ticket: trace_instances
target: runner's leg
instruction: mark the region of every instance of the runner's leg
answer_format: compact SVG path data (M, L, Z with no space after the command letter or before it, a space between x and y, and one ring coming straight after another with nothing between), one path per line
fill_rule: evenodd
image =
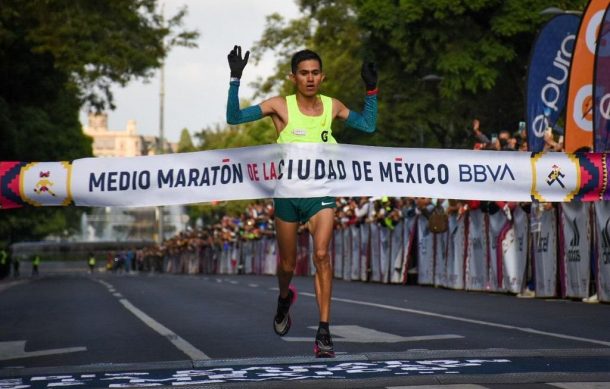
M276 233L280 258L277 271L278 283L280 291L280 297L285 298L288 296L289 286L296 266L297 244L297 236L298 222L286 222L276 217L275 219Z
M330 310L332 290L332 280L333 276L330 258L329 247L332 237L334 222L334 209L330 208L324 208L309 219L309 230L313 237L314 249L313 261L316 269L315 280L315 289L321 323L330 321Z
M291 325L291 319L289 313L290 307L294 302L296 298L295 291L290 289L290 284L296 264L296 238L298 222L286 222L276 217L276 230L280 255L280 260L277 270L278 282L280 290L280 295L278 299L276 314L274 318L273 327L276 334L280 336L286 335L290 329Z

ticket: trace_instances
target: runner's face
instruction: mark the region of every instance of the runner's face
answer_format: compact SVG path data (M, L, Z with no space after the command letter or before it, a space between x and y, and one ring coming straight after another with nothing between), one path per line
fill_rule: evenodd
M314 96L318 94L319 87L324 78L324 75L320 68L320 63L316 60L313 59L301 61L298 65L296 73L291 75L291 79L295 84L299 93L305 96Z

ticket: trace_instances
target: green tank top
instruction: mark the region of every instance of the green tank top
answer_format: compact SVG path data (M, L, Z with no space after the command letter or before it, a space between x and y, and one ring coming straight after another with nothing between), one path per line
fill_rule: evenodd
M288 116L288 122L286 126L280 133L276 143L337 143L332 134L331 124L332 122L332 98L323 95L319 95L323 105L323 111L322 115L316 116L308 116L300 112L295 95L286 96Z

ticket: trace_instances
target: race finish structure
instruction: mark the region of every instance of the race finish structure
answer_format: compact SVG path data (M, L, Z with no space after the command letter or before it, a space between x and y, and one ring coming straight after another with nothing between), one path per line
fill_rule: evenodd
M500 152L444 149L418 149L329 144L304 144L281 144L177 154L123 158L88 158L56 162L0 162L0 208L5 209L27 206L85 206L100 207L111 206L136 207L195 203L230 200L291 197L353 196L435 197L439 198L516 201L562 202L606 200L610 198L607 187L608 167L606 153L543 153L511 152L509 157Z

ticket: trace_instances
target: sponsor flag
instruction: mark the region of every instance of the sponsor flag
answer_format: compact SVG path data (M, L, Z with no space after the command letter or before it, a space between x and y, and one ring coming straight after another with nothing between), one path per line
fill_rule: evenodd
M568 78L576 34L580 20L579 16L566 14L553 17L540 31L533 47L528 70L526 114L528 134L528 145L529 151L537 152L542 151L544 144L543 134L547 127L552 127L557 121L565 108Z
M599 29L595 59L595 69L593 89L594 103L593 123L594 143L594 150L599 152L610 151L610 5L606 10Z
M588 4L583 15L577 35L571 67L568 88L568 94L565 135L565 151L574 152L584 148L593 149L593 90L593 83L594 63L599 27L605 11L609 4L610 0L591 0Z

